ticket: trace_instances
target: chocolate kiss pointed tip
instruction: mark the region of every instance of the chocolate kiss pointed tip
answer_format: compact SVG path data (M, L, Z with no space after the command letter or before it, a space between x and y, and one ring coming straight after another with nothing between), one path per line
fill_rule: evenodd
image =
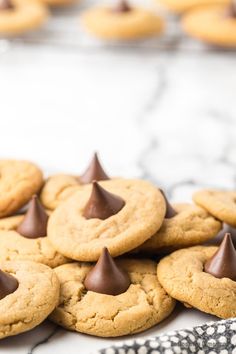
M45 237L47 234L47 228L48 216L45 211L38 199L37 195L34 195L30 201L28 209L22 222L18 227L16 231L21 235L27 238L32 238Z
M119 0L115 7L112 8L113 12L118 13L123 13L131 11L131 7L130 6L126 0Z
M163 196L165 200L166 206L166 211L165 218L168 219L173 217L177 215L177 213L169 202L163 190L161 189L159 189Z
M0 300L12 293L15 292L19 285L18 280L13 276L0 270Z
M234 281L236 281L236 251L234 247L230 233L226 233L222 242L217 251L210 260L208 260L205 264L204 271L212 275L217 278L229 278Z
M103 220L107 219L111 216L116 214L124 207L125 203L123 199L109 192L103 188L95 181L93 182L92 191L90 197L84 209L83 216L87 219L97 218Z
M120 269L119 268L114 260L111 256L107 248L104 248L96 264L92 269L86 276L84 284L87 290L108 295L112 295L114 296L123 293L127 290L130 285L130 279L127 273Z
M108 180L110 179L107 175L102 167L97 155L97 153L95 153L90 164L84 174L80 176L80 182L84 184L88 184L95 180L95 181Z

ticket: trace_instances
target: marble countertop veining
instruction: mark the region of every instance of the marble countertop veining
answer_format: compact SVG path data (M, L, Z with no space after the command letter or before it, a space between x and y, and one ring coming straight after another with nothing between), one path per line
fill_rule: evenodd
M31 159L38 162L48 174L55 172L79 173L86 165L93 151L97 149L109 175L146 178L166 190L171 199L177 201L191 200L191 193L198 188L207 187L236 188L236 54L209 48L190 39L182 34L176 19L170 17L167 33L161 40L154 39L129 45L113 43L107 45L86 36L77 25L77 7L56 11L52 20L42 31L9 42L4 39L0 39L0 145L1 157L9 157ZM68 332L47 321L39 327L27 333L0 341L0 354L48 354L54 352L58 354L86 354L122 339L106 340ZM154 335L167 330L189 326L211 320L212 316L178 307L170 319L139 336Z

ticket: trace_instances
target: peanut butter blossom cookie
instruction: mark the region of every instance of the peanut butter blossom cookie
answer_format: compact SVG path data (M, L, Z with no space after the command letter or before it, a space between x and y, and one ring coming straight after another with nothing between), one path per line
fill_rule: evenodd
M130 39L136 39L160 34L163 30L164 26L164 22L156 13L141 7L131 6L124 0L119 0L118 4L114 7L103 7L101 6L90 9L84 12L81 19L85 29L92 34L103 39L111 40Z
M187 11L196 7L208 5L223 4L223 5L226 4L226 5L230 3L230 0L158 0L158 2L159 2L165 6L170 10L176 13L181 13Z
M203 190L197 192L193 195L193 199L195 202L217 218L222 221L233 226L236 226L236 192L227 191L209 190Z
M175 302L164 290L160 285L156 276L156 263L149 260L120 259L115 261L110 255L107 249L103 249L100 257L95 267L85 263L73 263L61 266L55 269L61 285L61 291L59 304L50 317L54 321L60 325L68 329L97 336L106 337L115 337L140 332L150 328L164 319L171 313L175 306Z
M4 230L0 231L0 260L29 260L45 264L51 267L55 267L68 262L67 258L57 252L52 245L47 236L47 228L48 216L35 195L33 196L28 208L27 212L24 217L22 215L6 218L9 222L9 226L5 221L4 227L10 226L8 230ZM1 220L0 222L0 229L1 227Z
M221 229L222 225L220 221L217 220L206 211L198 206L189 204L175 204L172 206L165 197L167 207L164 221L159 231L137 249L140 252L144 252L153 254L171 251L172 250L195 245L203 243L216 236Z
M53 210L63 201L67 199L77 191L80 186L91 183L95 181L109 180L110 179L104 170L100 162L96 153L95 153L88 167L84 173L79 176L75 176L63 174L58 174L50 177L46 182L42 190L40 198L43 205L48 209Z
M53 310L57 306L59 298L59 284L56 274L48 267L38 263L27 261L8 261L0 263L0 339L6 337L18 334L30 330L42 322Z
M42 173L39 168L35 165L31 163L26 161L4 160L0 160L0 177L1 175L0 184L0 217L11 215L19 209L25 204L29 201L33 194L38 192L43 183L43 178Z
M236 47L236 6L233 2L230 6L222 5L215 5L204 7L197 8L191 11L184 16L182 22L183 28L189 35L208 43L219 46L228 47Z
M232 242L230 234L226 234L219 248L215 247L198 246L186 249L179 250L161 260L158 266L157 271L158 278L160 282L169 295L182 302L188 307L194 307L204 312L215 315L221 318L228 318L236 316L236 252Z
M43 24L48 17L48 13L47 9L45 5L39 1L33 0L0 0L0 34L15 35L23 33L37 28Z
M141 244L149 238L160 228L163 221L166 210L165 201L160 191L154 186L146 181L138 180L112 180L98 183L96 182L85 187L79 191L68 200L61 204L52 214L49 220L48 227L48 236L57 251L72 259L84 261L96 261L99 257L104 246L108 247L112 256L117 256L127 252Z

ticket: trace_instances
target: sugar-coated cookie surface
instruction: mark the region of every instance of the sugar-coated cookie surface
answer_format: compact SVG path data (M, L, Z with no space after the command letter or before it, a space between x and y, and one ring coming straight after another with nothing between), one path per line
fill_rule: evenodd
M38 192L43 183L43 178L41 170L34 164L26 161L8 160L0 160L0 177L1 175L0 184L0 217L4 217L13 213L19 209L25 204L29 201L33 194ZM1 23L1 17L0 20Z
M159 231L137 249L140 252L145 252L155 254L180 248L187 247L203 243L217 235L220 230L221 230L222 224L203 209L193 204L173 204L174 209L177 213L177 215L168 219L164 219L163 223Z
M110 252L113 257L123 254L140 245L149 238L160 228L163 221L166 209L164 198L158 189L148 182L140 180L121 180L99 181L100 185L109 192L114 194L121 198L125 201L125 206L116 214L104 220L96 218L87 220L83 215L85 207L90 197L92 189L91 185L86 186L58 207L52 214L49 220L48 227L48 236L53 245L59 252L72 259L84 261L96 261L101 253L104 246L108 247Z
M191 248L179 250L161 260L157 268L157 275L160 282L169 295L189 306L194 307L204 312L223 318L236 317L236 282L228 278L224 278L220 279L215 277L208 273L204 272L204 264L214 255L218 248L216 247L197 246Z
M59 284L56 274L48 267L38 263L26 261L8 261L0 263L0 269L14 276L18 280L19 284L18 288L12 293L0 300L0 338L2 338L24 332L33 328L42 322L53 310L57 306L59 298Z
M48 11L46 6L42 2L35 0L9 0L12 4L12 8L7 9L3 10L0 9L0 33L8 35L14 35L21 34L30 30L36 29L44 23L48 16Z
M107 7L96 7L88 10L83 13L81 19L82 24L87 31L96 36L107 40L134 39L156 35L162 33L164 26L164 21L154 12L152 12L143 8L133 7L130 11L118 13Z
M170 314L174 308L175 302L164 290L160 285L156 276L156 263L149 260L130 260L117 260L118 265L130 274L131 284L125 292L119 295L113 296L87 291L84 286L84 280L92 266L87 263L73 263L61 266L55 269L61 285L60 302L50 317L54 321L59 324L68 329L97 336L106 337L115 337L140 332L145 330L160 322Z
M194 9L189 12L183 17L182 22L182 27L189 35L194 37L198 39L214 45L226 47L236 47L236 17L231 17L227 15L227 6L221 5L211 5L213 6L202 7Z
M236 192L229 191L209 190L200 190L202 191L195 192L193 196L193 200L199 205L205 209L211 214L220 220L224 221L226 223L231 225L236 226Z

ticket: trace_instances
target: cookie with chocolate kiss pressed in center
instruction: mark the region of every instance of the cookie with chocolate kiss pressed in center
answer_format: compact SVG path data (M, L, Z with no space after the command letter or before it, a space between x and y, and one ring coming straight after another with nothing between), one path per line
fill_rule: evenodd
M48 11L46 6L42 2L34 0L0 0L0 34L8 35L9 36L22 34L29 31L33 30L41 26L45 22L48 17Z
M56 275L50 268L42 264L29 261L0 261L0 339L27 331L42 323L54 309L57 306L59 298L59 283Z
M166 253L181 248L197 245L205 242L215 237L221 229L222 225L220 221L216 219L203 209L193 204L173 204L173 206L169 203L165 195L162 190L166 203L167 211L161 228L148 240L136 250L138 253L157 254Z
M31 201L29 204L28 209L25 215L20 215L13 217L6 218L4 224L5 230L0 231L0 260L29 260L41 263L53 267L66 263L70 260L58 253L52 245L47 236L47 230L48 216L38 199L37 196L33 196ZM0 228L1 230L1 221L0 223Z
M217 247L198 246L176 251L170 255L162 259L159 264L157 270L157 275L160 282L169 295L182 302L188 307L194 307L202 311L225 319L236 316L236 252L233 245L230 234L226 234L219 248Z
M123 254L140 245L149 238L160 228L163 221L166 210L165 201L160 191L154 186L148 182L140 180L128 180L123 179L115 180L105 181L86 186L71 197L57 208L50 217L48 225L48 237L57 251L72 259L83 261L96 261L100 255L103 248L108 247L110 252L113 257Z
M114 337L136 333L143 331L157 324L167 317L173 310L176 302L168 295L160 285L156 276L156 263L147 259L143 260L131 259L112 259L107 249L104 249L96 265L92 265L87 263L73 263L61 266L55 269L57 275L61 285L60 301L58 306L51 315L50 319L62 326L68 329L96 336L105 337Z
M132 6L125 0L119 0L116 5L112 7L106 6L98 6L85 11L82 15L81 21L85 29L94 36L107 40L130 40L143 38L161 34L164 28L164 22L156 13L141 7Z
M91 183L94 181L101 181L110 179L102 166L97 154L95 153L89 165L83 174L79 176L75 176L63 174L59 174L49 177L42 189L40 197L42 203L46 208L50 210L54 210L60 203L66 200L77 191L80 187Z

